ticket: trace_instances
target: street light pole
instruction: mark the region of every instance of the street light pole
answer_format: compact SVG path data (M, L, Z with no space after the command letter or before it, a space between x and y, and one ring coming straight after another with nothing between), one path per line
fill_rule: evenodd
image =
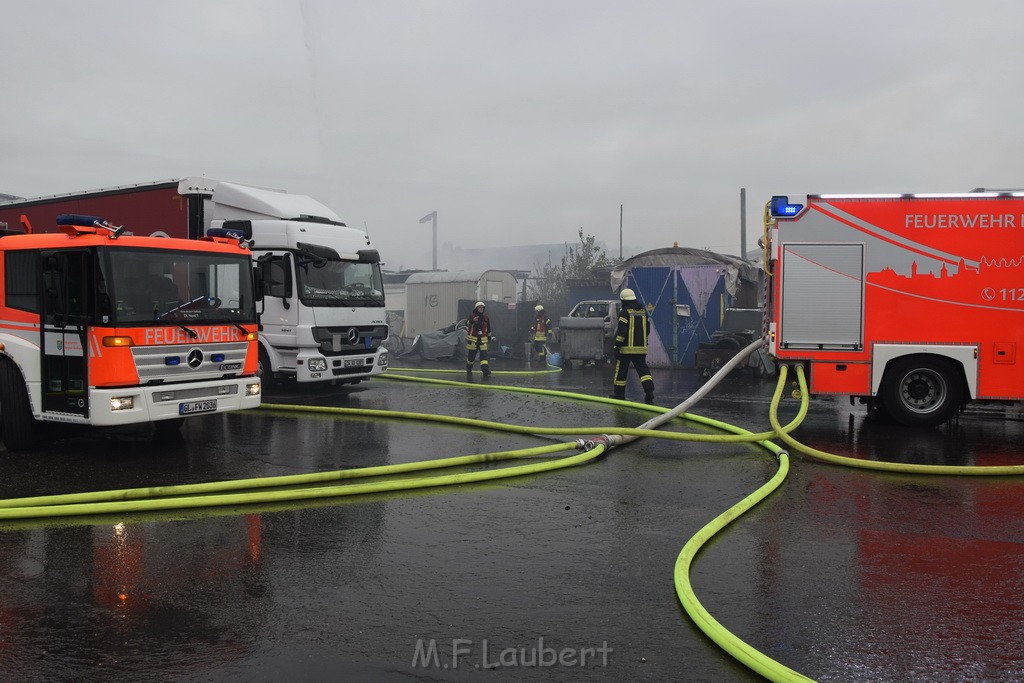
M620 203L620 211L619 234L619 242L620 252L619 257L621 262L623 255L623 204Z
M433 252L432 250L432 270L437 271L437 212L436 210L419 219L420 224L427 222L428 220L432 222Z

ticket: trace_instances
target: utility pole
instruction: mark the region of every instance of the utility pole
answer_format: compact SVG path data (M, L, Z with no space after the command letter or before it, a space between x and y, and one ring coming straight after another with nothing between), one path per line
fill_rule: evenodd
M746 259L746 209L745 188L741 188L740 193L740 248L741 250L739 258Z
M623 257L623 204L620 203L620 223L619 227L620 237L620 262Z

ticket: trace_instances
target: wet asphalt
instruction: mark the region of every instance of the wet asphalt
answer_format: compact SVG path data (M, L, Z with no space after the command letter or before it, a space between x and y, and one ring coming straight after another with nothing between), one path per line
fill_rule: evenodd
M698 630L678 604L672 571L680 549L703 525L773 477L776 460L759 447L643 439L576 468L486 484L286 504L0 524L0 677L6 680L336 680L342 676L364 680L759 680ZM929 477L866 472L817 462L793 453L790 475L779 490L712 540L696 558L692 578L699 600L719 622L752 646L798 672L821 681L1014 681L1024 679L1024 477ZM59 439L38 453L0 455L0 498L322 471L537 446L553 439L404 420L259 411L190 418L178 436L157 436L149 426L113 429ZM986 408L935 430L914 431L876 422L843 399L816 399L795 437L820 449L859 457L939 464L1024 464L1024 422L1019 410ZM356 385L267 388L264 403L353 407L456 415L531 426L637 426L652 416L642 410L557 397L486 390L478 372L472 388L378 379ZM768 429L768 405L776 381L740 374L728 378L692 411L756 431ZM557 389L602 396L610 394L610 368L594 367L527 375L522 362L508 361L485 383ZM686 399L703 380L690 371L655 371L659 405L671 407ZM633 377L626 396L637 399L643 394ZM790 399L780 411L786 419L798 408ZM464 381L459 373L419 375ZM689 423L672 429L710 431Z

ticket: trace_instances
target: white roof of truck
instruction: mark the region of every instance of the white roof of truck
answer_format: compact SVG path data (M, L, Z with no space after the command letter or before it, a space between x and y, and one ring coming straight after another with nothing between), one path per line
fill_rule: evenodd
M271 218L290 219L306 216L320 217L340 222L340 217L327 206L307 195L293 194L281 191L259 188L227 182L220 182L215 185L211 199L217 204L228 206L256 214L264 215Z

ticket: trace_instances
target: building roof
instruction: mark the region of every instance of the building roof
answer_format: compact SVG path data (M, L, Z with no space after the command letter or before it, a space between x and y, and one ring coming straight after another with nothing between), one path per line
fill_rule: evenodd
M420 272L409 276L406 280L406 284L429 283L450 283L467 282L478 283L486 275L490 273L495 273L505 276L509 276L515 279L515 275L506 270L485 270L481 271L434 271Z

